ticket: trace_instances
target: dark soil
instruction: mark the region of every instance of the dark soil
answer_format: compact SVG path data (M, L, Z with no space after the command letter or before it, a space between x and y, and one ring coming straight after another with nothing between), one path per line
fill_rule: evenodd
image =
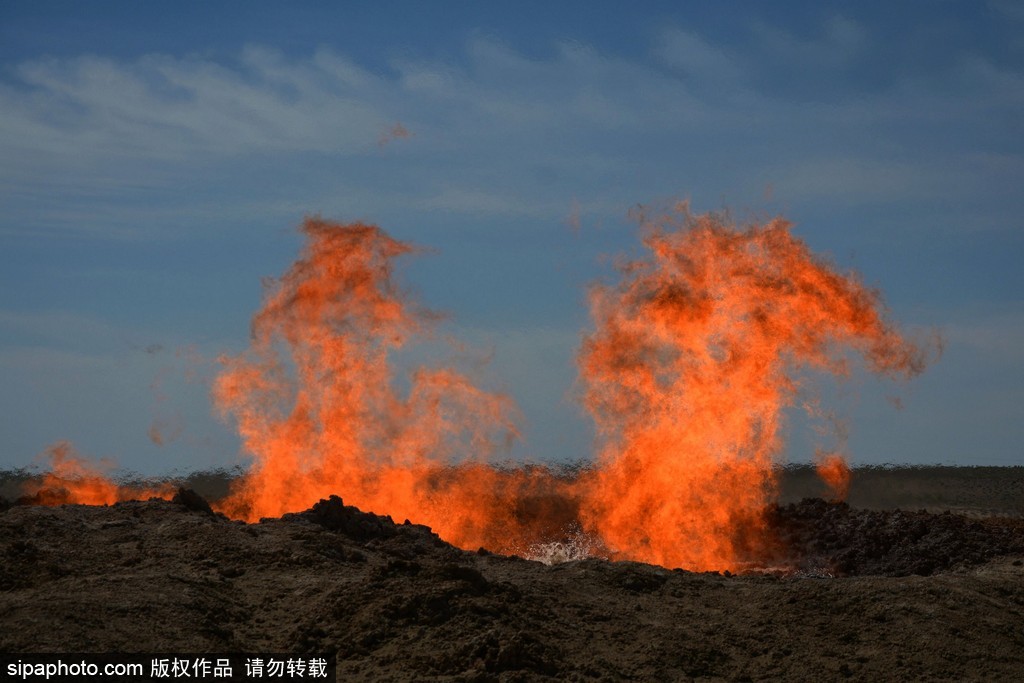
M910 575L927 576L939 571L982 564L996 557L1024 553L1024 519L1002 517L975 519L949 513L933 514L923 510L915 512L856 510L844 503L829 503L819 499L805 499L799 503L773 508L768 515L770 531L779 538L788 565L807 572L820 572L835 576L877 575L898 577Z
M15 505L0 514L0 652L268 652L325 653L337 659L339 681L806 680L1020 680L1024 667L1024 527L1015 519L972 520L954 515L862 511L813 499L775 509L770 516L790 561L769 571L742 575L698 574L634 563L585 560L553 565L453 548L424 527L358 511L333 497L308 511L248 525L213 514L199 495L181 491L174 501L128 502L108 507Z

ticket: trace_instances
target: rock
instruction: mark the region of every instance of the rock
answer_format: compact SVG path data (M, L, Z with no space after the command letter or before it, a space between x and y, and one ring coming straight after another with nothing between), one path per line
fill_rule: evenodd
M172 499L172 502L183 506L189 510L215 516L215 514L208 502L200 495L193 490L180 487Z

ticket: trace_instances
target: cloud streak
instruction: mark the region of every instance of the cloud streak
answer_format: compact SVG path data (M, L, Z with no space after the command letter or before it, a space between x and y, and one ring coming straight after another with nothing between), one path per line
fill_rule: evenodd
M330 196L356 196L359 212L373 212L375 204L410 213L427 208L465 215L539 215L555 220L573 196L589 206L618 202L620 212L637 199L681 194L752 200L771 182L784 200L849 200L885 202L909 196L922 201L936 198L982 174L999 184L1000 172L978 160L975 141L991 136L986 123L994 117L1020 128L1004 115L1024 103L1022 74L969 53L941 73L908 76L856 99L810 104L789 92L773 92L760 78L763 61L828 70L857 61L871 46L866 28L837 15L820 27L818 36L801 40L772 27L757 26L751 41L721 46L690 30L667 29L653 38L650 61L626 59L575 43L561 43L547 59L529 58L495 39L474 36L466 45L462 63L393 60L388 70L374 74L327 46L299 56L250 45L234 59L217 61L199 56L148 55L129 62L94 56L20 62L0 86L0 185L8 198L8 217L0 230L23 233L34 219L50 229L93 230L113 236L140 228L123 196L140 195L149 211L179 211L182 225L202 220L202 199L183 205L174 193L193 178L225 190L214 213L242 216L257 212L223 205L309 204ZM381 131L394 131L395 121L416 134L397 145L381 145ZM1001 151L1016 178L1022 156L1019 143ZM43 202L59 186L57 201Z

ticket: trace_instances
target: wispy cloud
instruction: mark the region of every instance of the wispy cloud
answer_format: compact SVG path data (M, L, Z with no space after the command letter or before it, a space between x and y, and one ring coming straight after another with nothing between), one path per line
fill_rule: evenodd
M374 91L374 80L335 54L322 51L302 62L288 61L274 51L256 47L245 50L235 64L225 65L199 59L153 55L128 64L89 55L65 61L48 60L23 63L16 68L20 87L8 85L4 90L5 146L57 154L93 151L117 157L143 157L167 160L267 151L356 151L369 149L384 121L367 96Z
M673 28L662 32L655 42L653 50L653 55L671 69L681 72L696 81L715 84L720 87L735 87L744 75L742 67L721 48L710 43L695 32Z
M444 211L454 214L543 217L557 223L573 196L586 205L625 208L635 201L676 194L745 200L759 197L769 182L783 201L928 201L978 178L1001 187L1018 177L1024 149L1008 140L1001 147L1002 169L980 158L977 146L1015 129L1011 115L1024 105L1024 74L967 52L932 74L909 73L849 97L811 103L763 80L765 69L841 70L870 56L873 43L868 27L836 15L811 34L796 35L769 25L756 25L746 40L718 43L693 30L669 27L653 36L648 59L628 59L577 43L561 43L545 58L530 57L491 37L472 36L459 63L395 58L385 70L370 72L342 53L325 47L303 55L287 55L270 48L251 45L230 61L191 56L151 55L129 61L93 56L16 63L0 86L0 186L6 207L0 231L10 234L63 229L118 237L151 229L245 222L270 207L322 210L351 200L354 213ZM416 135L382 147L382 130L393 140L396 122ZM138 207L164 220L139 221ZM993 134L991 120L1004 122Z
M982 316L971 316L975 319L953 323L944 328L942 332L944 340L952 347L964 347L974 353L983 355L990 361L998 361L1002 367L1024 367L1024 314L1017 311L1005 311Z
M0 310L0 347L13 345L18 346L29 344L53 348L106 349L113 347L127 347L130 343L128 339L136 333L95 317L67 311L34 311L28 312Z
M788 63L793 67L804 69L834 69L847 65L863 56L872 45L867 29L856 21L842 15L833 15L825 21L816 34L804 37L796 35L791 31L773 24L758 22L753 25L755 35L760 44L762 52L778 63Z

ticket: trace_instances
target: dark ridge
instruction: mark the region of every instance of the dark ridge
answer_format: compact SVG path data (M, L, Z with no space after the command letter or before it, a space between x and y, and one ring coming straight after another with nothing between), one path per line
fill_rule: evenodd
M173 503L179 504L190 510L214 516L215 514L208 502L201 496L193 490L180 487L172 499Z
M13 501L13 506L33 506L38 505L53 506L67 504L70 499L70 494L66 489L60 488L42 488L32 494L21 495Z
M838 576L881 575L885 576L930 575L940 571L984 563L996 557L1024 552L1024 520L1003 518L975 519L949 513L934 514L924 511L910 512L898 510L886 511L855 509L844 503L827 502L819 498L809 498L797 503L769 508L767 519L770 531L776 535L790 558L797 558L796 565L805 570L825 570Z
M303 520L316 524L328 530L343 534L351 539L365 543L370 541L391 539L401 535L413 535L432 540L441 545L445 545L429 527L408 522L401 525L395 524L391 517L361 511L358 507L345 505L342 499L336 495L332 495L327 499L322 499L308 510L301 512L282 515L281 520L289 522Z

